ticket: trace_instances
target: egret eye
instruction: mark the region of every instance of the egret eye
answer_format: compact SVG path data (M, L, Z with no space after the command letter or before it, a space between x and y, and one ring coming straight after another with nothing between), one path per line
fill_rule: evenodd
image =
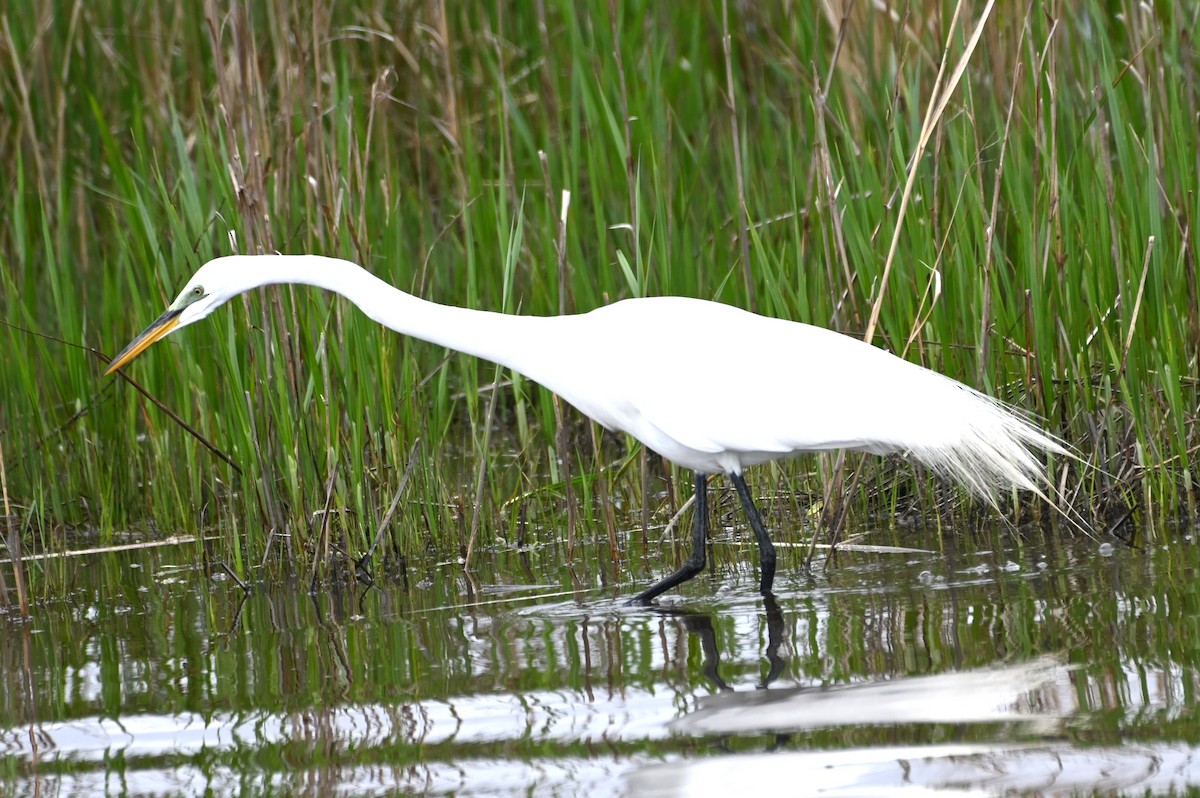
M196 286L192 291L192 296L198 299L204 295L204 290L202 286Z

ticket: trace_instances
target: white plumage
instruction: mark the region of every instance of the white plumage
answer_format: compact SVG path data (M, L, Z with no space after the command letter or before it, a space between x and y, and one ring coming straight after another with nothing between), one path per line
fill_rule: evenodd
M438 305L398 290L349 261L317 256L228 256L203 264L168 310L116 358L108 370L113 372L167 333L203 318L234 296L265 284L301 283L340 293L376 321L394 330L501 364L540 383L607 428L628 433L667 458L702 475L723 471L733 478L759 542L763 591L770 590L775 554L741 476L745 467L806 452L849 449L880 454L902 452L994 504L998 490L1012 487L1039 492L1047 480L1037 450L1063 453L1062 445L1011 408L946 377L853 338L815 326L761 316L723 304L680 297L628 299L578 315L539 317L510 315ZM637 597L645 602L702 570L707 525L702 477L698 478L695 538L692 556L682 569Z
M962 384L851 337L819 327L766 317L718 303L677 297L626 300L578 316L561 318L565 330L555 337L567 344L579 366L593 370L592 380L572 368L557 372L553 366L529 363L522 370L607 427L627 432L678 464L702 472L741 472L745 467L805 452L851 449L880 454L905 452L935 471L958 480L979 496L993 500L998 488L1036 489L1044 479L1042 465L1029 448L1061 452L1063 447L1013 410Z

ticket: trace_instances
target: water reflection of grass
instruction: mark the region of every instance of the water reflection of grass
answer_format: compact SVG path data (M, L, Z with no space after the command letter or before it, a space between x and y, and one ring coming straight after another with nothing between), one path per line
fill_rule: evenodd
M67 600L46 602L0 651L0 738L7 755L1 795L29 793L14 786L36 778L60 787L80 780L168 783L177 771L210 786L237 772L250 784L318 778L343 786L356 782L363 767L380 779L462 778L494 791L530 770L581 772L593 766L702 761L722 753L795 755L909 746L972 745L1000 750L1030 746L1063 753L1135 740L1145 747L1186 745L1195 735L1194 623L1197 589L1190 544L1101 557L1094 542L1049 538L1042 544L1011 539L1006 547L909 558L901 553L853 552L819 584L799 571L782 580L777 616L756 594L753 567L706 587L693 584L678 612L622 608L595 580L572 599L515 605L505 596L466 607L457 566L436 569L426 588L408 589L392 584L308 594L291 586L244 592L229 584L173 579L187 555L164 548L93 558L73 578L75 593ZM560 551L535 551L525 585L566 583ZM714 725L713 720L740 706L750 725ZM772 670L774 643L783 664L766 690L758 688ZM491 582L512 568L499 563L480 575ZM930 586L918 577L926 568L946 579Z
M898 202L950 22L918 10L897 21L863 5L845 22L765 4L730 9L732 56L728 85L719 8L658 4L642 9L598 3L504 7L470 3L405 11L371 0L317 14L298 2L210 18L201 2L178 0L130 9L121 2L79 5L48 26L50 11L5 15L0 106L13 125L0 144L8 168L0 235L3 320L111 353L153 316L200 260L229 251L314 251L351 257L418 295L480 308L539 313L588 308L631 294L694 294L861 333L877 295ZM390 334L328 297L300 289L264 292L140 360L132 376L241 466L240 475L125 386L98 380L98 361L63 344L4 327L6 378L0 381L0 422L12 512L33 548L55 549L65 528L217 530L209 549L243 577L264 561L273 574L325 564L367 550L411 465L411 477L377 554L460 553L477 523L484 542L559 539L565 522L587 537L667 522L687 483L625 442L596 432L527 380ZM1200 313L1194 268L1198 91L1186 20L1163 7L1116 18L1096 3L1058 20L1001 9L992 17L920 164L876 334L889 346L1043 416L1057 433L1103 463L1113 478L1058 471L1057 480L1095 492L1101 516L1143 499L1172 512L1189 489ZM888 518L933 517L944 496L902 464L865 458L855 500ZM751 482L781 510L803 511L833 477L828 462L810 459L757 470ZM664 330L650 345L667 357L695 331ZM746 378L734 364L713 363L713 380ZM953 36L949 63L956 63L973 20ZM565 235L558 231L563 189L572 193Z

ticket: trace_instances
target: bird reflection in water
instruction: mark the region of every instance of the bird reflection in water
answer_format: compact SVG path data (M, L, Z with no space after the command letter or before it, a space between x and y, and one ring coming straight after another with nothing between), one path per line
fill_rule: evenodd
M674 618L682 622L684 629L699 638L703 659L702 672L721 692L733 692L733 688L724 680L720 673L721 654L714 624L714 612L703 612L682 608L655 607L654 611L663 616ZM764 656L768 664L767 672L756 686L756 689L767 689L783 672L787 662L778 654L782 642L784 625L782 611L774 594L768 591L762 594L767 627L768 638Z

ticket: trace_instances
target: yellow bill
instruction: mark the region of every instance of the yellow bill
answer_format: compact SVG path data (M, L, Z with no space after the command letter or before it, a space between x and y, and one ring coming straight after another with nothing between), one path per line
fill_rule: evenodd
M152 344L165 336L178 326L180 317L181 309L168 309L111 361L105 373L106 376L111 374L135 358Z

